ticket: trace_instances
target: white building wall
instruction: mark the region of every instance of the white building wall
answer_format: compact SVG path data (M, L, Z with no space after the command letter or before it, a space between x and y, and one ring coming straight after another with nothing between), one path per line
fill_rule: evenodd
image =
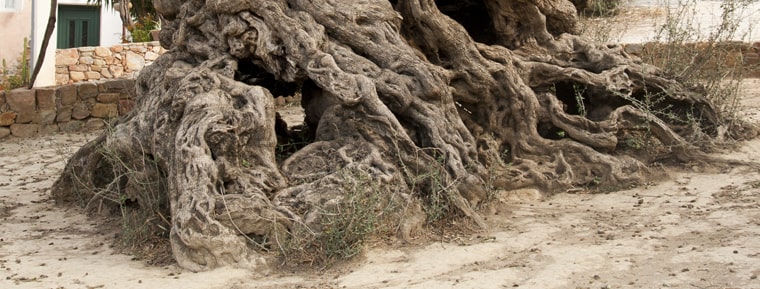
M118 12L108 7L101 7L100 32L100 46L111 46L121 43L122 31L122 24ZM40 50L50 12L50 1L38 0L33 0L34 27L32 35L33 41L33 58L32 62L36 63L37 56ZM57 29L53 31L52 37L46 51L45 60L35 83L34 87L42 87L55 85L55 57ZM58 5L88 5L87 0L59 0Z
M0 11L0 61L5 59L7 66L14 66L16 62L23 50L25 37L29 40L31 36L32 29L31 25L32 13L32 0L23 0L20 11Z

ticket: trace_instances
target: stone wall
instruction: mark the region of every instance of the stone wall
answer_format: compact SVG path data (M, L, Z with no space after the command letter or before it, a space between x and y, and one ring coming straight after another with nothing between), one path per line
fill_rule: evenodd
M127 113L134 107L135 92L134 87L136 81L127 79L80 83L54 87L27 89L19 89L0 92L0 140L5 139L9 136L26 137L55 132L74 132L84 130L91 130L104 128L108 120Z
M709 51L713 49L726 54L724 63L718 63L726 68L732 68L741 67L744 71L744 77L760 77L760 42L746 43L748 42L730 42L718 43L701 42L697 43L691 43L683 44L683 50L695 53L698 51ZM638 56L642 56L643 54L667 57L667 53L663 52L667 50L667 44L652 42L638 44L624 44L624 48L627 53ZM713 63L708 65L703 69L709 69L717 65ZM711 45L715 47L707 47Z
M145 66L150 64L160 55L167 51L157 42L145 42L141 43L130 43L109 47L84 47L65 49L57 49L56 54L56 84L61 85L82 82L121 78L135 78L138 72Z

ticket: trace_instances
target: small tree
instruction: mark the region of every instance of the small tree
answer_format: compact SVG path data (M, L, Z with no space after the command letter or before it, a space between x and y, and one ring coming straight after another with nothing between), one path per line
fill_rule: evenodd
M104 5L118 11L121 17L123 26L131 33L133 42L143 42L151 40L151 36L150 31L157 28L158 16L151 0L89 0L89 3L101 6Z

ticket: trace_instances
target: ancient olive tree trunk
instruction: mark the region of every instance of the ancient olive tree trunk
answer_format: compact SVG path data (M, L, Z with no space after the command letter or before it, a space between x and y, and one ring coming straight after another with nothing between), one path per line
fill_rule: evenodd
M161 44L171 49L140 74L136 87L139 99L134 111L101 137L82 148L71 160L52 191L59 201L77 200L91 210L113 207L152 210L170 222L169 237L176 261L186 269L203 270L224 265L255 267L263 262L261 251L280 249L292 239L334 230L334 217L350 199L370 191L395 206L369 204L371 211L394 220L399 234L406 237L423 222L447 214L463 214L480 226L486 226L476 210L488 197L488 191L533 187L548 192L580 187L636 183L646 179L650 154L638 154L630 144L654 144L655 157L689 160L695 151L688 140L695 135L715 135L720 117L706 99L659 75L657 69L644 64L614 46L600 46L576 35L576 8L567 0L506 0L460 1L405 0L391 1L321 0L154 0L163 18ZM284 130L275 111L273 95L300 88L310 142L282 161L275 149L298 132Z

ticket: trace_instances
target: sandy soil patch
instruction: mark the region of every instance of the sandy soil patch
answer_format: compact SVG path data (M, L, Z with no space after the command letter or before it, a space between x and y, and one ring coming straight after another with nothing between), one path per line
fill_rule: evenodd
M683 17L682 26L694 29L693 36L702 40L707 39L710 35L720 24L722 20L722 1L698 1L681 0L695 5L683 6L676 0L632 0L631 2L623 5L615 17L605 17L588 19L583 22L583 30L585 35L600 41L614 43L642 43L656 40L658 31L665 23L669 11L676 16L681 10ZM731 18L736 20L736 30L733 39L737 41L754 42L760 41L760 33L757 33L757 23L760 23L760 2L754 1L735 11Z

